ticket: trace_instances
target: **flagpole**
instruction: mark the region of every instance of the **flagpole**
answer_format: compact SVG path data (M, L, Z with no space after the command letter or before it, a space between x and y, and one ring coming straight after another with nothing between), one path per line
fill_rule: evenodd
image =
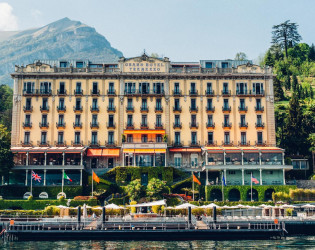
M94 178L93 173L93 169L92 172L92 198L93 196L93 186L94 182L93 179L94 179L93 176Z
M31 170L31 194L33 197L32 190L32 174L33 170Z
M252 181L253 183L252 178L252 171L251 174L251 203L252 201Z
M192 172L192 180L193 194L193 202L194 200L194 184L193 171Z
M64 172L63 170L62 179L62 194L63 192L64 186L63 188L64 184Z
M222 171L222 179L221 177L222 181L221 179L222 187L222 200L224 203L224 183L223 182L224 178L224 174Z

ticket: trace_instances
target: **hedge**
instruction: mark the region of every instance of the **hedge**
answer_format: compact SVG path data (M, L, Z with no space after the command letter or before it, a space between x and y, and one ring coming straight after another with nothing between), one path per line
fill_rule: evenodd
M15 198L22 199L25 193L30 191L30 187L22 186L9 185L5 186L0 186L0 195L4 198ZM32 193L33 191L34 198L37 198L41 192L47 192L49 198L56 198L58 194L62 191L62 187L60 186L56 187L42 186L41 187L33 186ZM83 195L83 187L81 186L64 186L64 191L66 194L68 199L69 198L74 198L72 197Z
M132 181L136 179L141 179L141 175L145 173L148 174L148 180L152 179L153 178L159 178L159 174L163 175L162 176L162 180L166 182L169 186L173 181L173 168L171 167L116 167L111 170L107 172L104 176L105 179L113 179L113 176L115 176L115 180L117 184L126 184L127 182L127 176L130 175L131 182Z
M253 186L253 189L256 189L258 193L258 201L264 201L265 199L265 191L268 189L272 189L276 191L274 192L282 192L289 193L290 189L296 189L295 185L257 185ZM235 189L239 190L240 194L240 200L245 201L247 200L247 193L251 188L251 186L247 185L242 186L238 185L224 186L224 199L228 201L228 195L230 190ZM209 186L205 186L205 196L206 201L210 201L210 196L211 190L216 189L222 190L222 186L218 185L213 185Z

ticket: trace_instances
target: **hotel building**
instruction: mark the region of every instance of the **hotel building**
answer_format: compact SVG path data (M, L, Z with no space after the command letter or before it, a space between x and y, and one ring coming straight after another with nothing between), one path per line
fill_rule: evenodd
M82 185L82 171L90 169L108 169L118 166L171 166L187 171L198 171L206 184L218 182L224 172L227 185L249 185L251 172L262 185L285 184L285 171L293 168L284 164L284 151L276 146L274 109L273 76L271 68L262 68L247 61L219 60L202 60L198 62L170 62L168 58L154 58L144 55L133 58L122 58L116 63L96 63L88 61L37 61L26 66L16 66L12 77L14 81L14 93L12 139L12 150L15 154L15 165L14 170L20 173L20 184L29 185L31 169L38 172L45 178L40 185L60 185L63 180L62 173L64 171L75 180L73 184Z

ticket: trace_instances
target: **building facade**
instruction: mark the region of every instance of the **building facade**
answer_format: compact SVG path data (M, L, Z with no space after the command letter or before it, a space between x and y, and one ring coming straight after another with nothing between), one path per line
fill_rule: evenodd
M276 146L274 110L273 77L272 70L254 65L249 61L215 60L203 60L199 62L185 63L170 62L168 58L154 58L144 55L133 58L121 58L117 63L107 64L95 63L87 61L38 61L26 66L17 66L12 76L14 80L14 94L12 140L12 151L16 153L14 170L21 172L20 183L29 184L31 170L41 172L45 180L39 185L58 185L62 183L61 173L65 171L74 179L76 185L82 184L82 170L91 168L100 169L107 169L117 166L170 166L189 171L198 171L206 184L219 182L223 173L228 185L245 185L250 183L250 173L262 184L285 184L285 172L293 167L284 165L284 151Z

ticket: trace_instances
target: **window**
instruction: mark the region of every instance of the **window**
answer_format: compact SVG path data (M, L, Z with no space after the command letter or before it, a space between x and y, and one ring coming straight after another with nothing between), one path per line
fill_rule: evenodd
M156 142L162 142L162 135L161 134L157 134L156 137Z
M80 132L75 132L75 144L80 144Z
M273 173L273 171L267 171L267 173L272 175Z
M257 132L257 140L258 144L262 144L263 142L263 136L262 132Z
M40 93L45 94L46 94L50 93L51 89L51 83L49 82L41 82L40 85Z
M247 94L247 83L237 83L236 86L236 93L242 95Z
M65 106L64 103L64 98L59 98L59 109L62 110L63 110Z
M147 109L147 100L148 99L144 98L142 100L142 109L145 110Z
M244 110L245 108L245 99L240 99L240 110Z
M174 94L179 94L180 92L179 87L179 83L177 82L178 83L174 83Z
M127 142L133 142L133 135L132 134L128 134L127 137Z
M253 93L259 95L259 94L263 94L264 93L263 88L263 83L253 83Z
M132 98L128 98L127 107L128 108L132 108L133 106L133 99Z
M196 87L195 83L191 83L190 85L191 89L191 94L195 94L196 92Z
M132 115L128 115L127 118L127 124L128 126L132 126L133 124L133 116Z
M147 115L142 115L141 121L141 125L143 126L147 126Z
M192 125L196 125L196 115L191 115L191 121Z
M24 144L30 144L30 132L25 132L24 137Z
M110 82L109 85L109 92L110 94L114 94L115 92L114 86L114 82Z
M213 68L213 63L211 62L206 62L205 65L206 68Z
M222 68L228 68L228 62L222 62L221 65Z
M108 119L109 123L109 126L112 127L114 126L114 115L109 115Z
M156 110L161 110L162 109L161 100L162 99L156 99Z
M180 124L180 115L175 115L175 124L178 125Z
M223 83L223 94L227 94L228 92L228 83L224 82L226 83Z
M210 110L212 109L212 103L213 105L212 98L208 98L207 101L207 109Z
M98 105L97 106L98 102L98 99L97 98L93 98L92 101L92 109L97 109Z
M66 68L67 66L67 62L61 61L60 64L60 68Z
M180 132L175 132L175 144L180 144Z
M191 99L191 110L196 110L196 99Z
M227 126L229 125L229 115L224 115L224 125Z
M230 133L228 132L224 132L224 144L227 144L225 145L230 144Z
M148 140L148 138L146 134L142 134L141 137L141 139L142 143L146 143Z
M212 84L213 83L209 82L207 84L207 94L212 94Z
M181 154L175 154L174 157L174 163L175 167L181 167L181 161L182 159Z
M191 132L191 141L193 145L196 145L197 143L197 132Z
M81 93L81 82L77 82L76 85L76 93Z
M64 136L63 132L58 132L58 144L63 144L64 138L64 137L63 134Z
M80 115L76 115L75 118L75 123L76 125L80 125L80 118L81 116Z
M45 114L43 115L42 116L42 125L47 125L47 115Z
M180 99L175 99L175 110L179 110L180 106Z
M213 115L208 115L207 119L208 125L213 125Z
M213 132L208 132L208 144L213 144Z
M26 125L30 125L30 121L31 117L30 115L26 115L25 118L25 123Z
M257 115L257 124L260 125L262 124L262 116L261 115Z
M81 61L77 61L76 63L76 67L79 68L83 68L83 62Z
M114 99L113 98L109 98L109 108L110 110L114 109Z
M261 108L261 99L256 99L256 106L257 110L260 110Z
M229 100L228 99L224 99L224 106L223 106L225 110L229 109Z
M241 132L241 143L242 145L246 145L247 142L246 137L246 132Z
M164 91L164 83L156 82L158 83L153 83L153 92L156 94L162 94Z
M250 171L246 171L247 176L248 175L251 175L253 173Z
M198 165L198 154L191 154L191 160L190 158L191 162L191 166L193 166L193 167Z
M242 126L246 125L245 116L246 115L241 115L240 118L241 124Z
M31 108L31 98L26 98L26 110L30 110Z
M150 84L145 82L143 83L139 83L139 92L142 94L149 94L150 88Z
M92 123L93 125L97 125L97 118L98 118L97 114L93 114L92 117Z
M162 124L162 120L161 115L156 115L156 125L160 127Z
M236 171L234 171L231 170L227 172L229 173L227 174L234 175L236 174Z
M59 115L58 122L58 124L59 126L64 124L64 115Z
M81 109L81 98L76 98L76 108L77 110Z
M42 132L41 135L41 144L46 144L47 142L47 132Z
M98 132L94 131L92 133L92 141L91 139L92 143L93 144L95 144L93 145L97 144L97 133Z
M93 94L97 94L98 92L98 83L97 82L93 82L93 87L92 92Z
M60 94L64 94L65 92L65 83L64 82L60 82L59 85L59 92Z
M127 94L131 94L136 92L136 88L135 83L129 82L127 83L125 83L125 91Z
M24 82L24 93L30 94L34 92L35 83L33 82Z
M48 99L47 98L43 98L42 101L42 109L44 110L48 110Z
M114 144L114 132L113 131L109 131L108 134L108 143L110 144Z

